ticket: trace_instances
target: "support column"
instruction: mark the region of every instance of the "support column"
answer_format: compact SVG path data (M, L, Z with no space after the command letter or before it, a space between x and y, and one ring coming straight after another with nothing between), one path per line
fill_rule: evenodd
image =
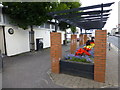
M79 46L83 45L83 34L80 34L79 37Z
M71 40L70 49L70 53L73 54L75 53L77 46L77 35L71 35Z
M95 51L94 56L94 80L100 82L105 82L105 77L106 63L106 43L107 31L105 30L96 30L95 35L95 46L94 51L95 49L94 53Z
M59 61L61 59L62 55L62 51L61 38L61 33L53 32L51 32L50 35L51 45L50 50L51 64L51 69L53 73L59 73L60 72L60 68Z
M86 44L87 39L87 35L85 33L84 36L84 43L82 44Z

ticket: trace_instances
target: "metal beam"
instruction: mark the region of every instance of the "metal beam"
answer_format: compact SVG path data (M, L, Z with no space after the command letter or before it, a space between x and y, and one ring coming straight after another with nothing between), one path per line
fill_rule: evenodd
M88 21L89 21L101 20L101 18L95 18L85 19L81 18L83 19L68 19L69 20L75 22ZM108 19L110 17L104 17L103 19L104 21ZM67 19L66 19L66 20L67 20Z
M74 26L76 26L80 28L85 29L83 27L74 22L67 20L63 19L59 19L57 20L62 21Z
M68 20L63 19L59 19L59 21L61 21L65 22L74 26L76 26L80 28L88 30L89 29L100 29L102 26L103 28L106 22L103 21L103 25L101 26L100 22L101 24L101 20L91 21L80 22L76 22Z
M85 12L75 13L64 15L53 16L54 18L59 19L64 18L68 18L77 17L83 15L89 15L100 14L101 12L101 10L97 10L93 11L89 11ZM107 13L111 11L111 9L109 10L104 10L103 13Z
M101 4L96 5L90 6L77 8L67 10L54 12L50 12L49 15L59 14L63 13L67 13L72 12L81 11L91 9L100 8L101 6ZM115 3L113 2L111 3L109 3L103 4L103 7L109 7L113 4Z
M79 25L83 27L83 28L87 30L92 29L99 29L103 28L106 22L105 23L104 21L102 26L100 25L101 21L101 20L97 21L87 22L79 22L78 26Z
M101 17L101 15L100 14L94 15L84 16L78 17L66 18L70 20L75 19L80 19L84 18L82 19L90 18L94 18ZM103 14L103 17L105 17L111 14Z
M87 30L92 29L99 29L103 28L108 18L109 13L112 9L107 10L103 10L103 7L108 7L112 5L113 4L115 3L114 2L110 3L95 5L86 7L76 8L68 10L60 11L56 12L52 12L48 14L50 15L54 18L60 21L62 21L72 25L75 26L79 27L79 28ZM93 9L95 8L101 8L101 10L83 11L84 10ZM80 11L80 10L84 12L77 12L76 14L76 11ZM63 16L63 13L66 13L66 15L64 14ZM62 15L57 15L57 14L61 14ZM68 13L71 12L73 13ZM56 26L57 28L57 23ZM57 29L56 27L56 29L55 32Z

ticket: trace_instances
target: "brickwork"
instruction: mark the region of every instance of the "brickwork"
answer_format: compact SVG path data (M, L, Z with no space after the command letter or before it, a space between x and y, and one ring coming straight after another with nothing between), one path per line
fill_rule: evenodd
M51 69L53 73L59 73L60 71L59 60L61 59L62 55L62 51L61 38L61 33L53 32L51 32L50 35L51 44L50 51L51 65Z
M83 38L84 36L83 43L84 44L86 44L87 39L87 35L85 33L84 35Z
M79 46L83 45L83 34L80 34L79 37Z
M107 36L106 38L107 34L106 30L96 30L95 35L95 46L94 51L95 49L94 53L95 51L94 56L95 56L94 59L94 80L100 82L105 82L105 77L106 63L106 40Z
M77 35L71 35L71 40L70 49L70 53L73 54L75 53L77 46Z

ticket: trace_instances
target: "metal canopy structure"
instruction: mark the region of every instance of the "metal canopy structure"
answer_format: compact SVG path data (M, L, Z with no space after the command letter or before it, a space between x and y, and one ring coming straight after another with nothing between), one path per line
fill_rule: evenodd
M67 10L54 12L50 12L49 15L50 15L56 20L60 21L65 22L72 25L80 28L81 29L89 30L92 29L101 29L101 31L104 26L108 18L109 18L110 12L113 9L103 10L104 7L109 7L113 4L115 3L113 2L111 3L102 4L90 6L77 8Z

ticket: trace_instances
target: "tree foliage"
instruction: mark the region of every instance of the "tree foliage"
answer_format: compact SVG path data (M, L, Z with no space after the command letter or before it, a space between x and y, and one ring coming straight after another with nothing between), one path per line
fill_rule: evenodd
M4 2L3 4L4 6L8 6L9 7L4 10L5 12L10 18L12 22L13 23L24 29L27 29L29 25L30 26L35 25L40 25L50 18L50 17L47 16L47 14L50 10L50 7L51 3L44 2L40 3L42 2L21 2L23 3L19 2L13 2L15 3L11 2L13 3L9 2Z
M75 26L71 26L71 30L74 35L76 31L76 27Z
M20 27L21 28L26 29L30 26L36 25L40 25L44 23L48 20L50 20L53 18L47 15L48 12L59 11L69 9L76 8L80 6L81 4L77 2L60 2L62 3L54 2L3 2L3 5L8 7L9 8L5 8L4 11L10 18L12 23L13 23ZM67 23L64 23L61 25L66 26L64 28L66 27L67 28ZM66 24L66 25L62 25L65 24Z
M63 2L59 4L57 8L56 7L54 11L60 11L70 9L77 8L81 6L82 5L78 2ZM66 29L71 27L71 25L65 22L61 22L59 23L60 29L64 31ZM64 14L66 14L65 12Z

